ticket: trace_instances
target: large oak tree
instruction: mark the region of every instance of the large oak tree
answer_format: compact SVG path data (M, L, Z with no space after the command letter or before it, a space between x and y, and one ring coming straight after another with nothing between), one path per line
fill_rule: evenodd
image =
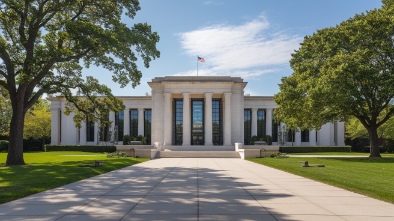
M306 36L299 49L292 54L290 65L294 72L291 76L283 78L280 87L280 92L275 96L275 100L278 104L277 118L294 126L306 128L318 128L325 123L336 120L344 120L345 116L355 116L367 130L370 140L370 157L380 157L378 142L378 128L386 122L394 113L393 103L394 93L394 0L384 0L382 8L372 10L362 14L358 14L336 26L319 30L311 36Z
M0 5L0 86L8 92L12 107L12 117L10 125L10 135L7 165L19 165L24 164L23 153L23 133L25 114L44 93L63 95L77 107L87 113L96 106L112 108L120 108L121 102L111 95L111 91L92 77L82 79L82 68L97 65L109 70L113 73L112 80L119 83L123 87L131 83L133 87L140 83L141 73L136 66L137 56L141 57L145 66L148 67L151 60L159 57L159 52L156 48L156 44L159 40L157 33L151 31L151 27L145 23L137 23L130 27L122 23L122 19L131 20L140 8L138 0L1 0ZM74 95L86 97L83 101L77 100ZM100 95L104 95L106 99L98 100Z

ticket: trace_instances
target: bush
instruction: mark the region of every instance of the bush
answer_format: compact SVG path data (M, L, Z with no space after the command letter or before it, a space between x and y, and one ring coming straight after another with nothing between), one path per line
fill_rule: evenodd
M116 147L114 146L108 146L90 145L46 145L45 148L46 151L74 151L93 152L114 152L116 151Z
M394 140L392 139L386 139L383 144L380 148L380 152L383 153L387 152L390 153L394 153Z
M132 138L130 135L124 135L123 138L123 145L130 145L130 140L131 142Z
M369 152L369 144L370 146L369 139L367 138L357 138L350 140L350 143L348 140L347 142L351 147L352 152Z
M0 140L0 152L8 152L8 150L9 142L6 140Z
M286 153L304 153L323 152L351 152L351 147L349 146L282 146L279 148L279 152Z
M110 158L115 157L119 158L123 157L122 158L126 156L126 153L124 152L117 151L112 153L107 154L107 158Z

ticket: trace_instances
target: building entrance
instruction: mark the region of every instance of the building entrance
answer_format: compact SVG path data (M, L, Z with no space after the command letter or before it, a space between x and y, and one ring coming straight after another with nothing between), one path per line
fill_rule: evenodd
M192 134L191 145L204 145L204 101L202 100L192 100L192 105L191 103L192 109L192 116L191 121L192 119L191 132Z

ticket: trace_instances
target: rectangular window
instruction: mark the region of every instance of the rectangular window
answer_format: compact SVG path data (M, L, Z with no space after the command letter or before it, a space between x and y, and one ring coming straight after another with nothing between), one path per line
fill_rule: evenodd
M152 111L149 109L145 109L144 114L144 136L148 145L151 145L151 119Z
M192 100L191 104L192 108L192 117L191 115L192 120L192 124L191 133L192 133L191 138L192 136L191 144L194 145L204 145L204 101L202 100Z
M182 145L183 141L183 100L177 99L175 99L173 103L173 144L176 145Z
M275 120L274 118L274 114L272 114L272 142L278 142L278 131L280 123Z
M212 139L213 145L223 145L223 125L222 121L223 121L222 107L222 103L220 99L215 99L213 100L212 101Z
M137 137L139 135L138 132L138 110L136 109L131 109L130 112L130 120L129 124L130 128L130 136L133 137Z
M309 130L307 129L305 129L301 131L301 142L309 142Z
M115 134L117 137L118 138L117 141L123 141L124 129L124 112L122 109L122 111L115 113L115 127L116 131Z
M296 129L292 128L288 130L287 138L287 142L294 142L295 140L295 130Z
M95 122L93 121L89 121L87 116L86 121L86 141L89 142L94 142L95 126Z
M109 114L103 117L107 120L103 120L106 122L100 122L99 135L99 141L108 141L110 140L108 130L109 132L109 127L108 123L109 119Z
M244 112L244 144L246 145L250 145L251 137L251 110L249 109L245 109Z
M260 138L264 138L266 134L266 114L265 110L261 109L260 108L257 112L257 136Z

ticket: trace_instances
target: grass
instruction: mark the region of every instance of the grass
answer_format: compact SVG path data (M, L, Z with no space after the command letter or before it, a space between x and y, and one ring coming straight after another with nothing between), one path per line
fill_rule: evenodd
M24 157L26 165L22 166L5 166L7 153L0 153L0 204L33 194L74 182L121 168L149 160L146 158L107 158L105 153L95 153L72 151L60 151L58 152L38 152L24 153ZM103 166L97 167L78 167L79 164L90 164L96 160L101 160L104 162Z
M393 154L389 155L385 154L386 157L378 159L379 158L334 158L326 157L306 158L299 157L279 158L252 158L248 160L271 167L275 168L308 178L335 186L355 192L391 203L394 203L394 159ZM300 161L307 161L311 164L324 164L325 167L300 167Z

